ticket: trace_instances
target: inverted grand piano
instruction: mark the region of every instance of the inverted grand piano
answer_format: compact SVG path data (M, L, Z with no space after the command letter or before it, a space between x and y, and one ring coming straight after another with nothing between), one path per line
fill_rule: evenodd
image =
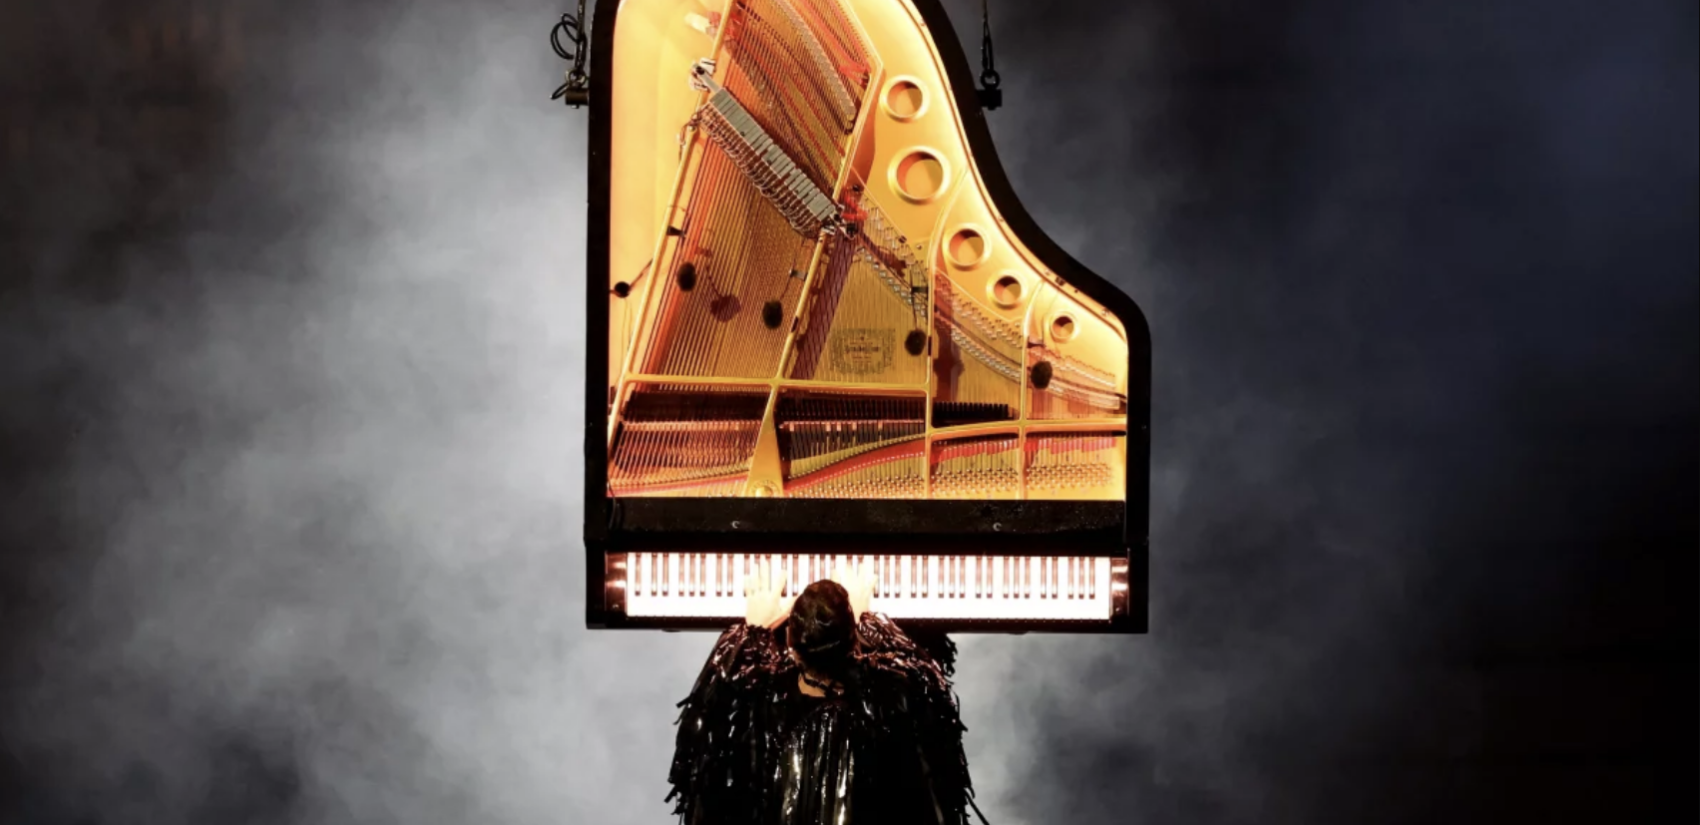
M1142 313L1127 296L1059 250L1022 210L996 160L965 58L936 0L601 0L596 8L592 80L585 509L587 621L593 627L716 628L743 616L742 576L761 560L780 566L792 593L846 562L871 566L880 580L872 606L905 624L947 631L1143 632L1146 626L1149 338Z

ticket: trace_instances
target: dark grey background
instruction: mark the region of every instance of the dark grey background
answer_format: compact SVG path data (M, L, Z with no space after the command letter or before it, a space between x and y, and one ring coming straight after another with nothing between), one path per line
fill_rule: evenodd
M980 800L996 825L1160 823L1638 822L1693 821L1697 350L1696 5L1682 2L1203 2L991 3L1007 106L989 121L1022 201L1054 238L1145 306L1155 338L1152 634L1136 638L964 638L959 684ZM51 825L283 823L661 823L674 708L710 644L707 635L592 634L582 629L577 497L585 117L547 103L560 72L544 38L560 7L522 2L98 2L7 3L1 13L0 470L5 480L0 618L0 822ZM952 0L948 10L977 57L977 4Z

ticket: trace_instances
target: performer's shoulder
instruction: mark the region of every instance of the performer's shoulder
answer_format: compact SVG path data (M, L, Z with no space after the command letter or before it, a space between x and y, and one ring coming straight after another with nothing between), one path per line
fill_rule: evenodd
M908 692L918 689L949 689L949 680L936 664L924 655L892 652L881 652L867 655L861 659L865 679L875 686Z

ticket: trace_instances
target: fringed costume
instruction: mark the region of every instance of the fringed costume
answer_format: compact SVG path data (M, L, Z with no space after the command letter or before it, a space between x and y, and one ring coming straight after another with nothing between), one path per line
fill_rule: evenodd
M683 700L670 783L681 825L962 825L972 791L962 744L963 726L949 681L954 649L947 639L932 640L936 655L919 645L885 617L869 611L857 623L858 648L847 676L821 697L806 695L798 684L804 670L787 654L779 633L741 623L726 631L718 640L689 697Z

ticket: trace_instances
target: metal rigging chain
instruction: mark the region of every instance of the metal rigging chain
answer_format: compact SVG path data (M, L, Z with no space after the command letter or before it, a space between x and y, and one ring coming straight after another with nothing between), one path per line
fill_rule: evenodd
M584 23L585 15L585 0L577 0L577 15L563 14L551 31L550 38L553 49L561 59L571 61L571 65L565 74L564 81L551 96L551 100L565 99L566 105L576 108L589 102L589 80L585 65L589 49ZM571 52L562 42L563 34L573 43Z

